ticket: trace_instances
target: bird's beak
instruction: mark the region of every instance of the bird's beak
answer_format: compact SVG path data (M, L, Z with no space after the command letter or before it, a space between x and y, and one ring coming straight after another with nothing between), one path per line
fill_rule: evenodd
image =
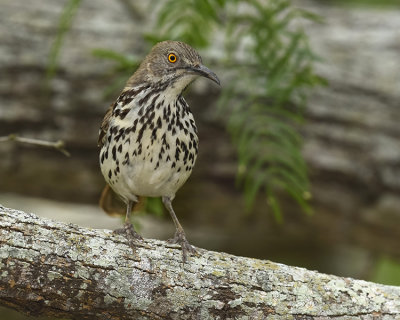
M216 74L208 68L203 65L200 64L200 65L193 67L191 69L193 72L205 77L213 81L219 85L220 85L220 81Z

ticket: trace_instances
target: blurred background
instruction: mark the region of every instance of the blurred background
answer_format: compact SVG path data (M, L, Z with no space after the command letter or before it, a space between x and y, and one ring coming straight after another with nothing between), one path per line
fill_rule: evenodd
M269 260L343 276L400 286L400 25L398 1L359 0L355 1L273 1L175 0L142 2L130 0L88 2L76 0L50 1L1 0L0 5L0 137L11 134L50 141L64 140L71 157L53 149L7 142L0 142L0 203L5 206L88 227L114 229L122 224L122 219L109 217L97 205L104 183L99 167L97 141L98 129L106 109L116 98L130 74L156 41L164 39L184 40L199 50L205 64L215 71L221 79L221 89L200 78L185 95L195 116L200 138L200 152L192 176L176 196L174 207L192 244L208 249ZM140 214L134 219L145 237L167 239L173 235L174 227L168 214L163 214L159 202L152 200L146 208L154 214ZM26 319L14 313L15 319Z

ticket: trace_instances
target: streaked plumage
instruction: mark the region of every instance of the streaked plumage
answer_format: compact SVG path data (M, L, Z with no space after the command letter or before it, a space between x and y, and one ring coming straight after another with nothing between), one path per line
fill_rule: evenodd
M132 204L137 201L137 196L162 197L165 205L174 220L177 230L173 241L181 244L183 251L183 259L186 260L186 251L194 251L187 241L184 233L173 211L171 203L177 191L186 181L190 175L196 160L198 149L197 130L191 110L182 96L182 92L197 76L204 76L220 84L217 76L204 66L198 53L185 43L174 41L164 41L154 47L128 82L116 101L108 110L101 125L99 137L101 170L108 184L127 204L126 232L135 238L139 237L131 225L129 219Z

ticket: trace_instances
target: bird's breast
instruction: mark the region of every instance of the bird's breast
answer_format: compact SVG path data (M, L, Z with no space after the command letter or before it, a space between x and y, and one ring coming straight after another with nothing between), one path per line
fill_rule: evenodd
M127 112L123 105L116 113L124 117L117 116L113 117L108 130L105 143L100 153L100 163L103 174L112 188L124 198L130 199L132 195L149 196L169 196L173 197L176 192L189 177L196 160L198 149L198 142L197 131L193 116L185 100L180 96L172 100L160 93L153 96L140 95L135 101L130 101L130 107Z

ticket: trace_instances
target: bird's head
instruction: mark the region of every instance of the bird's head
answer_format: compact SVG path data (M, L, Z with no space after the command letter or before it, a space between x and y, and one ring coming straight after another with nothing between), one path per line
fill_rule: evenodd
M175 41L164 41L155 45L134 74L128 81L127 86L131 87L145 82L154 85L167 85L175 90L179 94L193 81L199 76L205 77L220 85L220 82L216 74L202 64L202 60L199 54L191 47L183 42Z

